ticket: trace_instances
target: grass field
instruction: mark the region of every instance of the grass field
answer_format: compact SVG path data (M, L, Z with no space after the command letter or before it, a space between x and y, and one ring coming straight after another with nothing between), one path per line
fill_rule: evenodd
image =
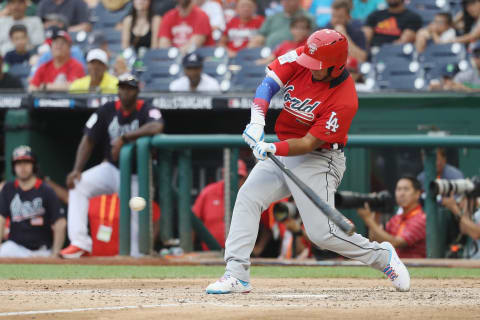
M5 264L0 266L0 279L119 279L157 279L180 278L216 278L222 275L224 270L224 266L120 266L88 265L54 265L32 264ZM383 278L381 273L368 267L305 267L265 266L253 266L251 274L253 278L372 278ZM409 268L412 278L439 279L466 278L480 278L480 269L468 268L429 268L425 267L419 268Z

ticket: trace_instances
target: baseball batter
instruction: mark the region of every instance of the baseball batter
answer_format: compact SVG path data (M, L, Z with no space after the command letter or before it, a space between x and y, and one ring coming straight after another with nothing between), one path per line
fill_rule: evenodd
M86 121L84 134L78 147L74 167L67 177L67 185L69 189L68 216L68 235L71 245L61 251L62 258L76 258L86 255L92 251L92 240L88 232L88 213L89 199L96 195L118 193L120 184L120 175L118 167L118 159L121 148L126 143L134 141L143 136L148 136L163 132L163 120L160 110L149 105L142 100L138 100L139 88L138 80L132 75L126 74L119 77L118 88L118 100L106 103ZM104 162L82 172L96 144L104 146ZM132 212L131 219L131 255L138 255L138 240L136 236L138 227L138 217L137 212ZM102 224L96 236L100 241L109 242L113 231L111 227ZM132 179L132 195L138 195L138 183L136 179Z
M344 68L348 53L348 43L346 37L334 30L322 29L312 34L304 47L300 47L278 58L268 66L266 77L257 89L251 110L251 120L242 135L259 161L239 191L235 205L230 229L225 246L226 271L223 277L206 288L206 293L215 294L250 291L250 256L257 237L260 215L272 202L292 195L297 206L310 240L320 248L330 250L352 259L358 260L385 273L398 291L408 291L410 287L410 275L391 244L372 242L358 234L348 235L342 231L322 213L292 181L267 157L267 153L275 154L296 175L317 193L327 203L334 207L334 194L342 179L345 169L345 159L343 148L347 141L347 134L358 107L358 100L353 80ZM283 86L284 107L276 121L275 130L280 142L268 143L263 141L265 117L271 98L279 91Z

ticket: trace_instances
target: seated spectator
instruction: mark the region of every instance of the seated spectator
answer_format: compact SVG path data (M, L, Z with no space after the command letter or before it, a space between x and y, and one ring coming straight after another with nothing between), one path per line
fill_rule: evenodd
M30 45L35 46L42 44L44 41L44 30L41 21L38 17L30 17L26 16L27 0L8 0L7 6L9 10L10 15L5 17L0 18L0 54L3 55L14 48L13 44L10 40L9 33L11 27L16 24L23 24L27 29L27 33L30 41Z
M365 21L369 14L373 12L378 10L382 10L386 8L385 0L353 0L352 4L353 6L351 13L351 17L356 20L363 22Z
M167 48L173 46L179 48L182 53L186 53L194 50L199 47L213 45L212 31L208 17L206 13L195 5L192 0L178 0L178 6L166 13L161 23L158 35L159 40L158 45L159 48Z
M351 0L335 0L332 5L332 12L331 21L328 23L327 28L335 30L346 36L349 46L348 48L350 56L354 57L358 62L366 62L367 57L365 36L361 30L362 24L360 21L352 20L350 15L351 5Z
M10 217L10 230L8 240L0 246L0 257L16 257L20 258L35 257L58 257L65 240L66 226L65 212L60 208L60 202L52 189L36 176L36 160L29 146L19 146L13 151L12 164L16 180L6 184L0 193L0 238L2 240L6 219Z
M255 62L258 64L267 64L288 52L306 44L307 39L310 34L311 26L311 21L308 17L304 16L298 16L293 19L290 26L290 31L292 35L293 39L292 41L288 40L283 41L273 52L270 56L264 59L260 59Z
M170 85L169 90L173 92L206 92L210 91L212 92L216 92L220 91L220 85L216 79L202 72L203 70L203 58L197 53L194 52L189 54L184 57L182 63L184 70L185 75L178 79L172 81Z
M26 27L23 25L15 25L10 28L9 34L11 41L14 45L14 50L7 52L5 56L4 60L7 64L11 66L17 64L29 63L29 60L32 54L32 52L28 50L29 43L27 31Z
M70 93L76 93L99 92L106 94L116 94L118 91L118 79L108 73L108 57L105 51L97 48L89 51L87 55L87 61L88 75L82 78L75 80L71 85L69 89Z
M281 0L284 7L283 11L268 17L267 18L260 29L258 34L251 40L248 46L251 47L255 47L266 46L272 49L277 47L282 42L286 40L292 40L292 36L289 30L291 21L296 17L302 15L309 17L312 22L312 31L316 29L313 17L312 17L300 6L300 0Z
M455 38L452 42L469 43L474 42L480 39L480 1L476 0L464 0L462 2L463 10L458 13L454 20L455 25L461 36Z
M315 17L315 21L316 25L320 28L325 28L331 18L331 7L333 0L313 0L309 9L309 13L313 16Z
M200 192L192 208L193 213L201 220L212 235L223 248L225 244L225 227L224 180L218 181L208 185ZM246 180L248 174L246 165L244 161L239 160L237 165L238 169L238 188L240 188ZM206 245L202 243L203 251L208 249Z
M70 50L72 42L70 35L65 30L54 29L49 40L51 48L53 59L38 68L30 82L29 91L39 91L43 90L52 91L67 91L73 81L84 76L85 74L81 63L71 57Z
M463 197L460 201L459 205L453 194L448 197L443 197L442 201L442 205L446 208L456 217L459 224L460 230L461 233L467 235L472 238L475 242L470 252L467 252L467 257L473 259L480 259L480 210L475 204L475 198L469 198ZM477 207L476 212L472 209Z
M471 60L472 67L465 70L457 73L454 78L452 90L456 91L471 92L480 92L480 40L472 45L472 52L470 62Z
M396 202L399 207L399 213L393 216L387 223L385 229L375 221L375 213L371 211L367 203L365 203L365 207L357 210L358 214L365 223L369 230L369 237L371 241L383 242L385 241L389 242L395 247L400 258L426 258L426 216L420 204L421 188L420 182L414 176L404 176L398 180L395 191L395 196Z
M456 34L455 30L453 27L453 23L451 14L447 12L436 13L434 20L425 28L419 30L416 36L416 48L419 53L423 52L429 43L440 44L451 42L455 40Z
M219 45L227 48L229 57L233 57L236 56L237 52L247 47L248 43L256 34L264 21L264 17L256 14L255 13L257 9L257 5L255 0L238 0L236 6L236 16L234 17L227 23L225 32L220 40Z
M132 47L138 52L139 47L151 48L152 38L152 27L154 11L153 10L153 0L134 0L132 8L129 15L124 18L122 25L122 47L125 48Z
M84 31L89 32L91 29L90 18L87 4L83 1L73 0L41 0L38 5L37 10L37 15L42 18L49 14L54 13L60 14L65 16L70 25L68 29L69 32L73 32Z
M430 80L429 87L429 91L447 91L452 90L456 85L453 80L455 76L459 71L458 65L450 63L451 64L444 65L441 69L441 73L439 77Z
M21 80L3 71L3 58L0 54L0 90L16 89L20 89L23 91L24 88L22 83Z
M447 153L445 148L436 148L436 178L443 179L453 180L454 179L463 179L464 177L463 173L458 169L451 165L447 163ZM423 170L417 177L417 178L423 186L425 178L425 173ZM424 156L422 153L422 159Z
M160 27L160 25L164 15L169 11L175 8L176 4L176 0L163 0L161 1L153 1L154 3L154 14L152 22L151 30L153 30L152 35L151 47L153 48L157 48L158 46L158 40L157 33Z
M213 0L195 0L196 5L202 9L208 16L212 30L212 37L215 41L219 40L223 32L225 31L226 25L224 13L221 5L217 1Z
M419 15L406 8L403 0L387 0L388 8L385 10L376 11L370 14L367 19L363 30L368 43L372 46L380 46L386 43L395 43L399 44L404 43L411 43L415 41L416 32L422 27L422 20Z

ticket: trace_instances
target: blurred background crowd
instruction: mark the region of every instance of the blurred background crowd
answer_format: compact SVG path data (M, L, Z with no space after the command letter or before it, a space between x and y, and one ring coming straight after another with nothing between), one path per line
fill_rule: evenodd
M474 92L480 88L480 0L168 0L4 0L0 7L0 47L1 59L0 88L12 90L115 93L117 77L128 72L135 73L141 80L143 90L156 92L175 91L253 91L264 74L265 66L276 58L295 48L304 44L311 32L321 28L332 28L346 35L349 42L349 58L346 66L356 82L358 92L369 92L388 90L410 91L439 90Z

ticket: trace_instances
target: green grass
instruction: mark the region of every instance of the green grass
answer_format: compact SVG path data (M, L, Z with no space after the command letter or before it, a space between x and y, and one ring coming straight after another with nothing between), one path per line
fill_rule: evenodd
M224 267L220 266L107 266L85 265L55 265L11 264L1 264L0 269L0 279L103 279L120 278L129 279L150 278L154 279L177 278L216 278L223 274ZM263 278L381 278L384 276L379 272L367 267L295 267L265 266L254 266L252 270L252 277ZM436 279L453 278L480 278L480 269L452 268L409 268L412 278L432 278Z

